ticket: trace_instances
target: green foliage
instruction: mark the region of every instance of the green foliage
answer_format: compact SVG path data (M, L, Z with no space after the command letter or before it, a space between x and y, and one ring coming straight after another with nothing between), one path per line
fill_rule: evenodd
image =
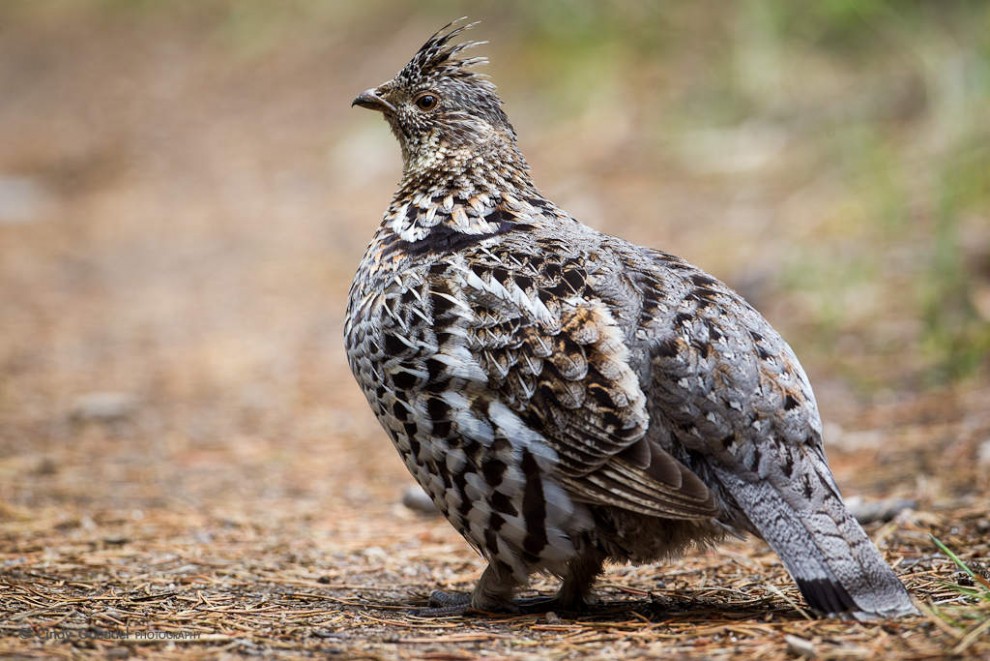
M951 560L964 573L976 584L980 586L979 588L971 588L956 584L951 584L950 587L954 590L966 596L990 603L990 581L986 578L977 574L962 560L940 540L933 535L929 536L938 549Z
M990 324L981 318L973 303L973 275L964 262L960 233L960 207L966 202L959 185L965 188L968 180L980 178L969 164L957 169L950 165L939 181L940 194L929 265L922 290L922 303L926 348L935 355L937 363L931 377L937 381L951 380L969 375L982 365L990 351ZM981 166L990 169L990 162Z
M947 584L947 587L961 595L968 603L964 606L939 606L933 603L928 605L926 610L957 631L956 635L959 641L952 651L956 654L962 654L978 640L990 634L990 580L974 571L950 549L934 535L929 536L938 549L952 561L977 587L970 587L956 583Z
M990 323L974 303L981 280L986 278L972 258L974 237L985 236L978 229L990 222L990 136L985 119L990 100L990 5L964 2L941 3L936 10L930 3L875 3L819 2L804 15L782 7L773 23L787 35L785 50L799 56L801 52L865 62L865 66L890 72L885 76L871 75L881 87L850 92L833 116L823 115L814 126L827 161L820 163L825 169L837 163L843 187L842 215L832 223L840 229L835 242L844 246L843 258L818 269L818 281L802 279L799 285L834 301L878 279L890 291L889 308L877 310L878 319L899 311L921 321L917 344L902 346L906 356L913 356L922 381L934 385L965 378L986 366L990 348ZM826 305L820 311L827 333L819 338L826 345L853 320ZM810 262L820 264L821 245L810 254L796 254L793 269L802 269ZM906 251L914 254L909 260L897 255ZM901 87L883 85L901 79ZM857 283L855 272L865 277Z

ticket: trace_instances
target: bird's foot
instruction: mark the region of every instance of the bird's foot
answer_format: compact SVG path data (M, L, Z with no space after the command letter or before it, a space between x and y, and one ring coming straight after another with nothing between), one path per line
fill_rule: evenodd
M575 609L569 607L556 596L549 597L543 596L522 598L513 601L513 605L517 608L520 614L539 614L551 612L573 612Z
M566 604L556 596L550 597L542 596L514 599L516 600L487 604L482 607L474 606L471 593L447 592L436 590L430 594L427 607L415 610L414 615L421 617L438 617L461 616L471 613L486 614L511 614L516 615L539 614L550 612L578 612L573 606Z

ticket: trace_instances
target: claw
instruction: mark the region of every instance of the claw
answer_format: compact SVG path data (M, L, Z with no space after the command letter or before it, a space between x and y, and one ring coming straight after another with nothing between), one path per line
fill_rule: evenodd
M513 600L513 606L517 609L520 614L541 614L551 611L568 610L562 607L560 600L556 597L539 596L541 597L535 597L521 598Z

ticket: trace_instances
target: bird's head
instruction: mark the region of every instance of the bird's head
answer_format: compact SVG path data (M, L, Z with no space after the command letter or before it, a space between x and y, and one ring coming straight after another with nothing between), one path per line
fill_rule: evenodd
M406 174L411 174L464 167L471 159L496 151L515 150L515 133L501 106L494 84L473 68L488 61L483 57L462 57L462 51L485 42L450 43L452 39L475 24L456 26L458 20L442 28L429 39L394 78L357 96L351 104L382 112L401 146Z

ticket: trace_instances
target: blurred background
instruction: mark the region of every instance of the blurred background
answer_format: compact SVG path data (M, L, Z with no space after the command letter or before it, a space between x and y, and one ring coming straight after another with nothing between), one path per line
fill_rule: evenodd
M837 453L837 471L852 491L959 494L986 487L990 443L990 2L945 0L619 2L431 1L417 3L230 0L5 0L0 11L0 517L9 522L45 521L63 531L145 519L152 512L208 512L225 520L318 521L339 506L362 512L397 500L408 477L351 378L342 349L342 320L349 281L401 174L398 148L380 116L349 106L356 93L391 77L435 29L463 14L481 22L470 37L491 42L482 49L543 193L593 227L682 256L740 289L790 341L811 375ZM889 480L873 460L882 449L895 453ZM905 439L920 439L925 460L914 450L896 455Z

